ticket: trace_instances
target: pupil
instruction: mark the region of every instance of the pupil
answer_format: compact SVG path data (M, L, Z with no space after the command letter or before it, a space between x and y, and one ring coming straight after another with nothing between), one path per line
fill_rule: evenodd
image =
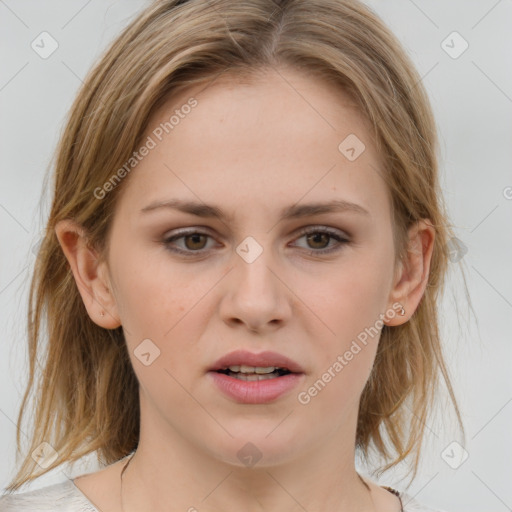
M308 240L310 243L311 239L315 239L315 241L313 243L313 244L318 242L317 237L328 237L330 236L324 233L316 233L308 236Z
M193 240L192 246L191 247L189 243L186 244L189 249L194 249L201 248L203 247L198 247L194 245L197 241L198 238L203 237L204 239L204 235L198 234L194 234L192 235L188 235L186 239L188 243L192 238Z

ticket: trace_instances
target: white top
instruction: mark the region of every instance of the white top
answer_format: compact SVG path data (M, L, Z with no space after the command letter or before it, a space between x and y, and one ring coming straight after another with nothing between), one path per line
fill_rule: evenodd
M7 494L0 497L0 512L101 512L95 507L75 484L71 478L63 482L55 484L38 489L21 493ZM446 512L441 510L428 507L418 502L410 495L404 492L399 492L399 496L402 501L403 507L403 512Z

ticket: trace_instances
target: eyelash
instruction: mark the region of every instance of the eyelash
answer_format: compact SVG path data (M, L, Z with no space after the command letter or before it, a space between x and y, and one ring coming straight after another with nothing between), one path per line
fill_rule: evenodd
M301 238L306 235L310 235L320 233L328 235L332 239L336 240L337 245L328 249L313 250L303 249L307 254L313 256L329 254L336 251L341 250L342 246L350 242L336 231L322 226L318 227L310 228L306 228L300 232L298 238ZM171 243L177 240L194 235L200 235L212 238L208 233L206 233L194 230L189 230L180 232L170 237L164 238L163 243L167 250L187 256L200 255L208 252L208 250L201 249L196 251L179 249L170 246Z

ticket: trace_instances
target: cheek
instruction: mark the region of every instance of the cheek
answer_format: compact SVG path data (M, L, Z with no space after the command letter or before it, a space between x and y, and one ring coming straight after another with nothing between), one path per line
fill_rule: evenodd
M123 325L130 333L135 332L144 336L151 334L160 337L166 332L192 307L196 293L190 281L183 272L179 272L159 250L148 251L142 247L124 251L122 241L117 241L117 251L112 256L116 289L116 300Z
M373 326L385 310L389 293L389 286L391 274L390 265L385 260L389 258L354 253L352 257L347 259L325 276L316 280L316 284L308 283L308 289L304 289L297 294L307 298L306 302L322 321L318 323L318 334L322 333L322 339L329 339L329 332L338 342L338 347L342 348L347 340L356 336L367 327Z
M354 254L328 276L316 281L315 294L311 293L312 283L309 283L309 295L305 295L305 288L301 293L310 299L307 304L323 322L315 320L314 327L310 335L312 345L311 350L317 354L318 365L316 374L312 376L311 382L318 382L320 388L325 385L322 391L324 403L358 399L363 389L372 368L383 324L380 315L385 313L389 289L391 257L385 251L377 252L368 251L364 253Z
M150 352L154 351L158 356L151 365L151 369L159 369L158 375L162 378L162 372L167 370L181 380L184 374L189 378L190 374L186 369L187 361L196 362L201 360L200 348L196 342L201 336L212 313L209 309L208 294L218 281L218 275L197 275L192 266L185 269L171 263L169 259L157 251L152 255L143 250L128 252L126 256L118 259L119 264L115 266L116 288L118 292L116 296L123 328L134 367L136 372L141 372L140 376L150 387L155 371L148 372L137 359L140 343L145 342ZM155 390L158 392L157 378Z

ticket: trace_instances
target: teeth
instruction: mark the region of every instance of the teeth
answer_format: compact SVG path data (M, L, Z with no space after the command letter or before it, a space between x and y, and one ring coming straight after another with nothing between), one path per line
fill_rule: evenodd
M273 372L279 368L277 367L256 367L255 366L254 371L256 374L268 374Z
M232 372L238 372L246 374L257 374L262 375L271 373L278 369L278 367L254 367L243 365L234 365L227 368Z
M267 374L263 375L252 373L253 374L235 373L230 373L229 376L234 377L240 380L249 381L258 381L276 378L280 376L276 373Z

